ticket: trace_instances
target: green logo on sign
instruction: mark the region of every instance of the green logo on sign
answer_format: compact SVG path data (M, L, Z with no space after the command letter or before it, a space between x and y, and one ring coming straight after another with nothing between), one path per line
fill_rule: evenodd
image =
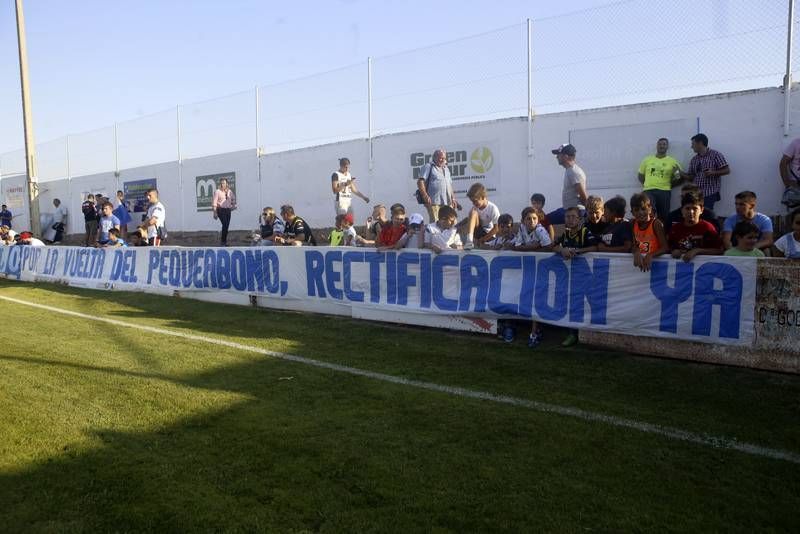
M488 172L493 165L493 153L486 147L481 147L474 150L471 155L470 162L470 166L475 173L484 174Z

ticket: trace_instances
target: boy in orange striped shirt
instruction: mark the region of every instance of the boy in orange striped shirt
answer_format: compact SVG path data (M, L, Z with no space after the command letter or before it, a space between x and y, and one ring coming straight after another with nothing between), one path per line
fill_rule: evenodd
M633 264L643 272L649 271L653 258L668 253L668 244L663 224L658 218L654 217L650 199L645 193L637 193L632 196L630 200L631 211L634 218L632 226L634 239L633 254Z

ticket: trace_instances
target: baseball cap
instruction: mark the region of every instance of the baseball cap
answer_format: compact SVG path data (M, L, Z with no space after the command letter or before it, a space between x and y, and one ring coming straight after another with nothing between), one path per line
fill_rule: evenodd
M409 220L409 224L418 224L418 225L423 223L423 219L422 215L418 213L415 213L410 216Z
M22 239L29 239L33 237L33 234L30 232L26 231L19 233L19 238Z
M562 144L550 152L555 155L562 154L569 156L576 156L576 148L571 144Z
M345 215L344 220L350 224L353 224L354 222L354 218L353 214L349 213Z

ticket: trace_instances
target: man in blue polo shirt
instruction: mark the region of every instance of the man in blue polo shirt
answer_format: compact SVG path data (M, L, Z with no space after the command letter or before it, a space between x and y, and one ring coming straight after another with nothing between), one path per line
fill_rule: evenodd
M726 250L734 246L733 231L737 223L745 221L753 223L759 229L758 240L754 248L765 250L769 248L773 242L773 228L771 219L767 216L756 211L756 202L757 198L755 193L751 191L743 191L735 195L735 202L736 214L725 219L722 234L723 243Z

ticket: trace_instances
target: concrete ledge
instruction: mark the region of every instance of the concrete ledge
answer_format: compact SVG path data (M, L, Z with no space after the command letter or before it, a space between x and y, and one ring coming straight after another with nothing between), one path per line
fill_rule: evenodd
M694 361L800 374L800 261L774 258L758 259L756 299L754 314L755 341L751 347L735 347L660 338L631 336L619 334L584 330L580 332L580 340L586 344L647 355Z
M582 330L579 336L581 342L590 345L644 355L686 360L705 363L727 365L782 372L800 374L800 356L797 352L761 350L752 348L742 348L660 338L642 337L595 331Z

